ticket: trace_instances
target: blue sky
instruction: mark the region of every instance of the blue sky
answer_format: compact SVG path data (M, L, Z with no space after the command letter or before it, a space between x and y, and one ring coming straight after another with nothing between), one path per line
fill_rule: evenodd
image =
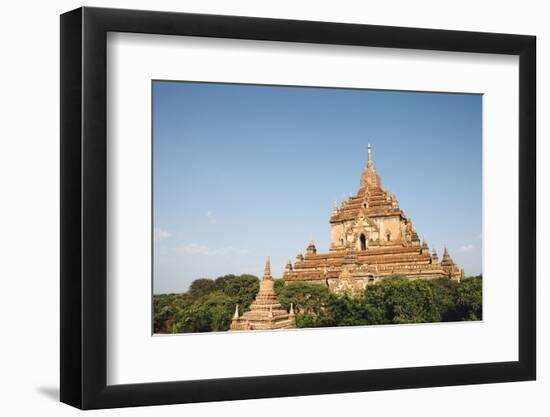
M464 267L467 274L481 273L482 189L482 96L476 95L295 87L153 81L154 293L185 291L192 280L230 274L250 273L261 276L266 255L271 256L273 276L281 276L285 262L295 257L313 238L319 251L328 251L330 239L329 218L334 204L358 190L360 175L366 163L368 142L372 144L373 159L384 187L397 196L400 206L412 219L417 231L441 255L445 244L456 263Z

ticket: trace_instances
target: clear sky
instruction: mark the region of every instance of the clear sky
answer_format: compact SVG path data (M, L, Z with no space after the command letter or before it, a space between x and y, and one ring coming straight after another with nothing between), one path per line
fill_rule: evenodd
M385 189L396 195L400 206L412 219L418 233L441 255L446 244L453 260L465 269L466 274L481 273L482 186L482 96L476 95L295 87L153 81L154 293L184 292L192 280L230 274L251 273L261 277L266 255L271 256L272 274L280 278L287 259L294 259L300 249L304 251L310 239L314 239L318 251L328 251L330 239L329 219L334 203L358 191L360 175L366 163L368 142L372 144L373 159Z

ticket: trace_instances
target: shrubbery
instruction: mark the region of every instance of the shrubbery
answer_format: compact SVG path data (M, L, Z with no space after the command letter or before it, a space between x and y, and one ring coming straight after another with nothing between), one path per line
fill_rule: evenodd
M355 297L339 296L331 293L324 286L297 282L286 285L279 278L275 283L275 289L279 301L287 311L293 302L298 328L438 322L482 319L482 276L470 277L459 283L447 279L425 280L410 280L395 276L387 278L380 283L369 286L365 292ZM247 311L259 288L259 279L251 275L226 275L215 280L207 279L194 280L188 291L183 294L158 295L154 297L154 330L158 333L227 331L237 303L241 314Z

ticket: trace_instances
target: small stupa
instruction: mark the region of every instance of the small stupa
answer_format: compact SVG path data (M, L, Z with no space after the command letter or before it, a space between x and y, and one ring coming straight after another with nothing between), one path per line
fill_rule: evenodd
M289 312L283 309L276 296L274 288L274 281L271 275L270 260L267 256L263 277L260 283L260 287L259 291L251 305L249 310L240 316L238 304L236 307L235 313L232 319L230 331L257 330L290 329L296 328L296 324L294 310L292 304Z

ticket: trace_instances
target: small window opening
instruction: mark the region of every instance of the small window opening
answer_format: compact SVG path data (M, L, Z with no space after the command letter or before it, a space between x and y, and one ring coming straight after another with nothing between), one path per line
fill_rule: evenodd
M366 250L366 239L364 234L361 234L360 237L360 242L361 250Z

